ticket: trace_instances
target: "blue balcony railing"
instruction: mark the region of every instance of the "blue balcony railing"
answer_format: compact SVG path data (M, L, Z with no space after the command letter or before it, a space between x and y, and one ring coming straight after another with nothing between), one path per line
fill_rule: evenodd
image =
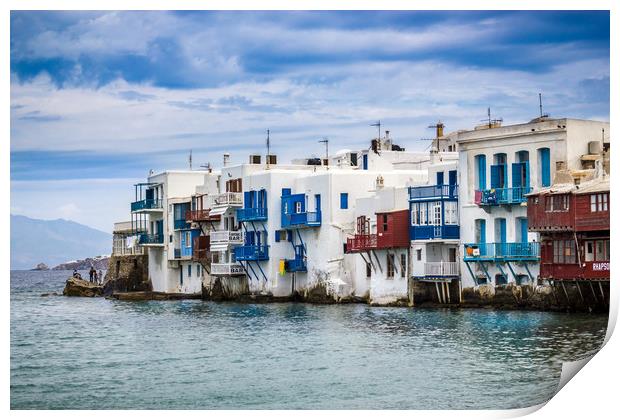
M415 187L409 187L409 197L410 201L433 199L458 199L458 185L435 185Z
M436 226L432 225L418 225L410 227L410 239L413 240L450 239L460 239L460 227L457 225L440 225Z
M136 211L154 209L162 209L162 200L158 199L144 199L139 201L133 202L131 204L131 212Z
M295 255L295 259L289 259L285 260L285 268L287 272L307 272L307 266L305 254L305 250L304 245L298 244L300 245L294 245Z
M321 210L316 212L290 213L283 214L282 224L282 228L290 227L295 226L301 226L316 227L321 226L321 221L322 217Z
M138 240L139 244L143 245L154 244L163 244L163 235L159 234L143 234L139 235Z
M191 223L188 222L184 219L177 219L179 220L174 220L174 229L177 230L186 229L190 229L191 227Z
M475 204L480 205L500 205L519 204L527 201L527 197L524 195L531 192L531 187L515 187L511 188L497 188L485 190L475 190Z
M540 259L540 243L536 242L506 242L504 243L468 243L464 244L464 261L470 261L534 261Z
M269 247L266 245L245 245L234 248L235 259L238 261L263 261L269 259Z
M242 222L251 221L267 221L267 207L258 207L256 208L245 208L237 209L237 217L238 221Z

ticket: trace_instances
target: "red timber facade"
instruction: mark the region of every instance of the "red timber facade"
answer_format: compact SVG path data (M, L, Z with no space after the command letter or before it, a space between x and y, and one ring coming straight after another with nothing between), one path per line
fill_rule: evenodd
M409 245L409 211L405 209L385 212L376 212L376 233L371 233L370 224L370 219L365 216L359 216L357 219L356 233L353 238L347 238L346 253L358 253L381 249L400 248L407 248Z
M595 180L578 186L570 185L547 189L528 197L528 210L529 230L540 233L541 251L540 279L551 281L610 281L610 197L609 178Z

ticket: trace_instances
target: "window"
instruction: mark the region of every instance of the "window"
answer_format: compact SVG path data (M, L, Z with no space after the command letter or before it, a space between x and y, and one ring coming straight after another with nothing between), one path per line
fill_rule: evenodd
M196 265L196 271L197 277L200 277L201 275L201 269L200 265Z
M562 194L560 195L551 195L545 197L545 212L567 212L570 206L569 197L567 194Z
M185 243L185 247L187 248L191 248L191 233L190 231L186 231L184 232L185 238L184 237Z
M416 249L416 259L417 261L421 261L422 259L422 250L420 249Z
M190 277L191 277L192 273L191 275L192 272L191 267L193 266L189 265L187 267L187 276Z
M448 201L444 203L445 209L444 207L445 215L445 225L458 225L458 203L453 201Z
M389 278L393 278L394 276L394 262L393 255L389 254L388 254L386 258L387 258L387 277Z
M405 254L401 254L400 257L400 270L401 278L404 278L406 274L406 268L407 270L406 263L406 256Z
M475 172L477 179L476 185L479 190L486 190L486 155L476 155L475 158L476 171Z
M507 284L507 279L505 275L501 274L496 274L495 279L495 284L498 285L503 285Z
M340 208L343 209L348 209L348 193L341 193L340 196Z
M608 206L608 193L604 193L600 194L594 194L590 195L590 212L597 212L608 211L609 207Z
M420 204L419 223L421 225L427 225L427 204L429 203L418 203Z
M296 202L295 203L295 213L299 214L300 213L302 212L302 203L298 201Z
M433 225L438 226L440 226L442 223L441 206L441 202L437 201L432 203L433 213Z
M591 241L586 241L584 245L585 249L585 261L588 262L594 261L594 243Z
M550 148L539 148L538 151L539 168L540 180L540 185L543 187L547 187L551 185L551 171L550 152Z
M413 203L411 209L411 225L414 226L419 225L419 207L418 203Z
M382 216L383 226L383 232L387 232L388 230L388 216L387 214L383 214Z
M372 267L370 262L367 262L365 263L366 267L366 277L369 278L371 277L372 271Z

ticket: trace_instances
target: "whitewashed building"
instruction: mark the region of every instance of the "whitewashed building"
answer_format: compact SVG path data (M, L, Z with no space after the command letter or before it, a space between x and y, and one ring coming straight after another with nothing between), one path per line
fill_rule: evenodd
M470 287L484 284L495 285L532 283L538 278L540 247L537 233L529 232L525 194L552 185L556 172L570 168L578 179L580 170L587 170L591 163L588 159L590 142L600 142L603 133L609 133L609 123L572 119L554 119L543 117L524 124L502 126L496 123L480 126L473 130L459 132L457 136L460 184L459 193L460 233L463 257L461 263L462 287Z

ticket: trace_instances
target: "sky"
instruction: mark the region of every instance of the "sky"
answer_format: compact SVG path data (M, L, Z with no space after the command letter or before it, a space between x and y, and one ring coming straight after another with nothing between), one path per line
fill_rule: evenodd
M46 219L66 218L109 232L115 221L129 220L134 183L143 181L150 170L187 169L190 149L195 167L208 163L218 168L226 151L234 164L245 162L250 153L265 154L266 129L271 131L271 147L281 163L296 157L322 156L321 138L330 138L330 150L366 148L377 129L369 125L380 119L396 143L410 150L425 150L434 131L427 127L441 120L448 131L472 128L487 116L487 108L506 124L526 122L538 115L538 92L543 94L544 111L554 117L609 120L610 35L609 12L538 11L504 12L465 11L459 12L316 12L109 12L62 12L12 11L10 36L11 74L11 213Z

